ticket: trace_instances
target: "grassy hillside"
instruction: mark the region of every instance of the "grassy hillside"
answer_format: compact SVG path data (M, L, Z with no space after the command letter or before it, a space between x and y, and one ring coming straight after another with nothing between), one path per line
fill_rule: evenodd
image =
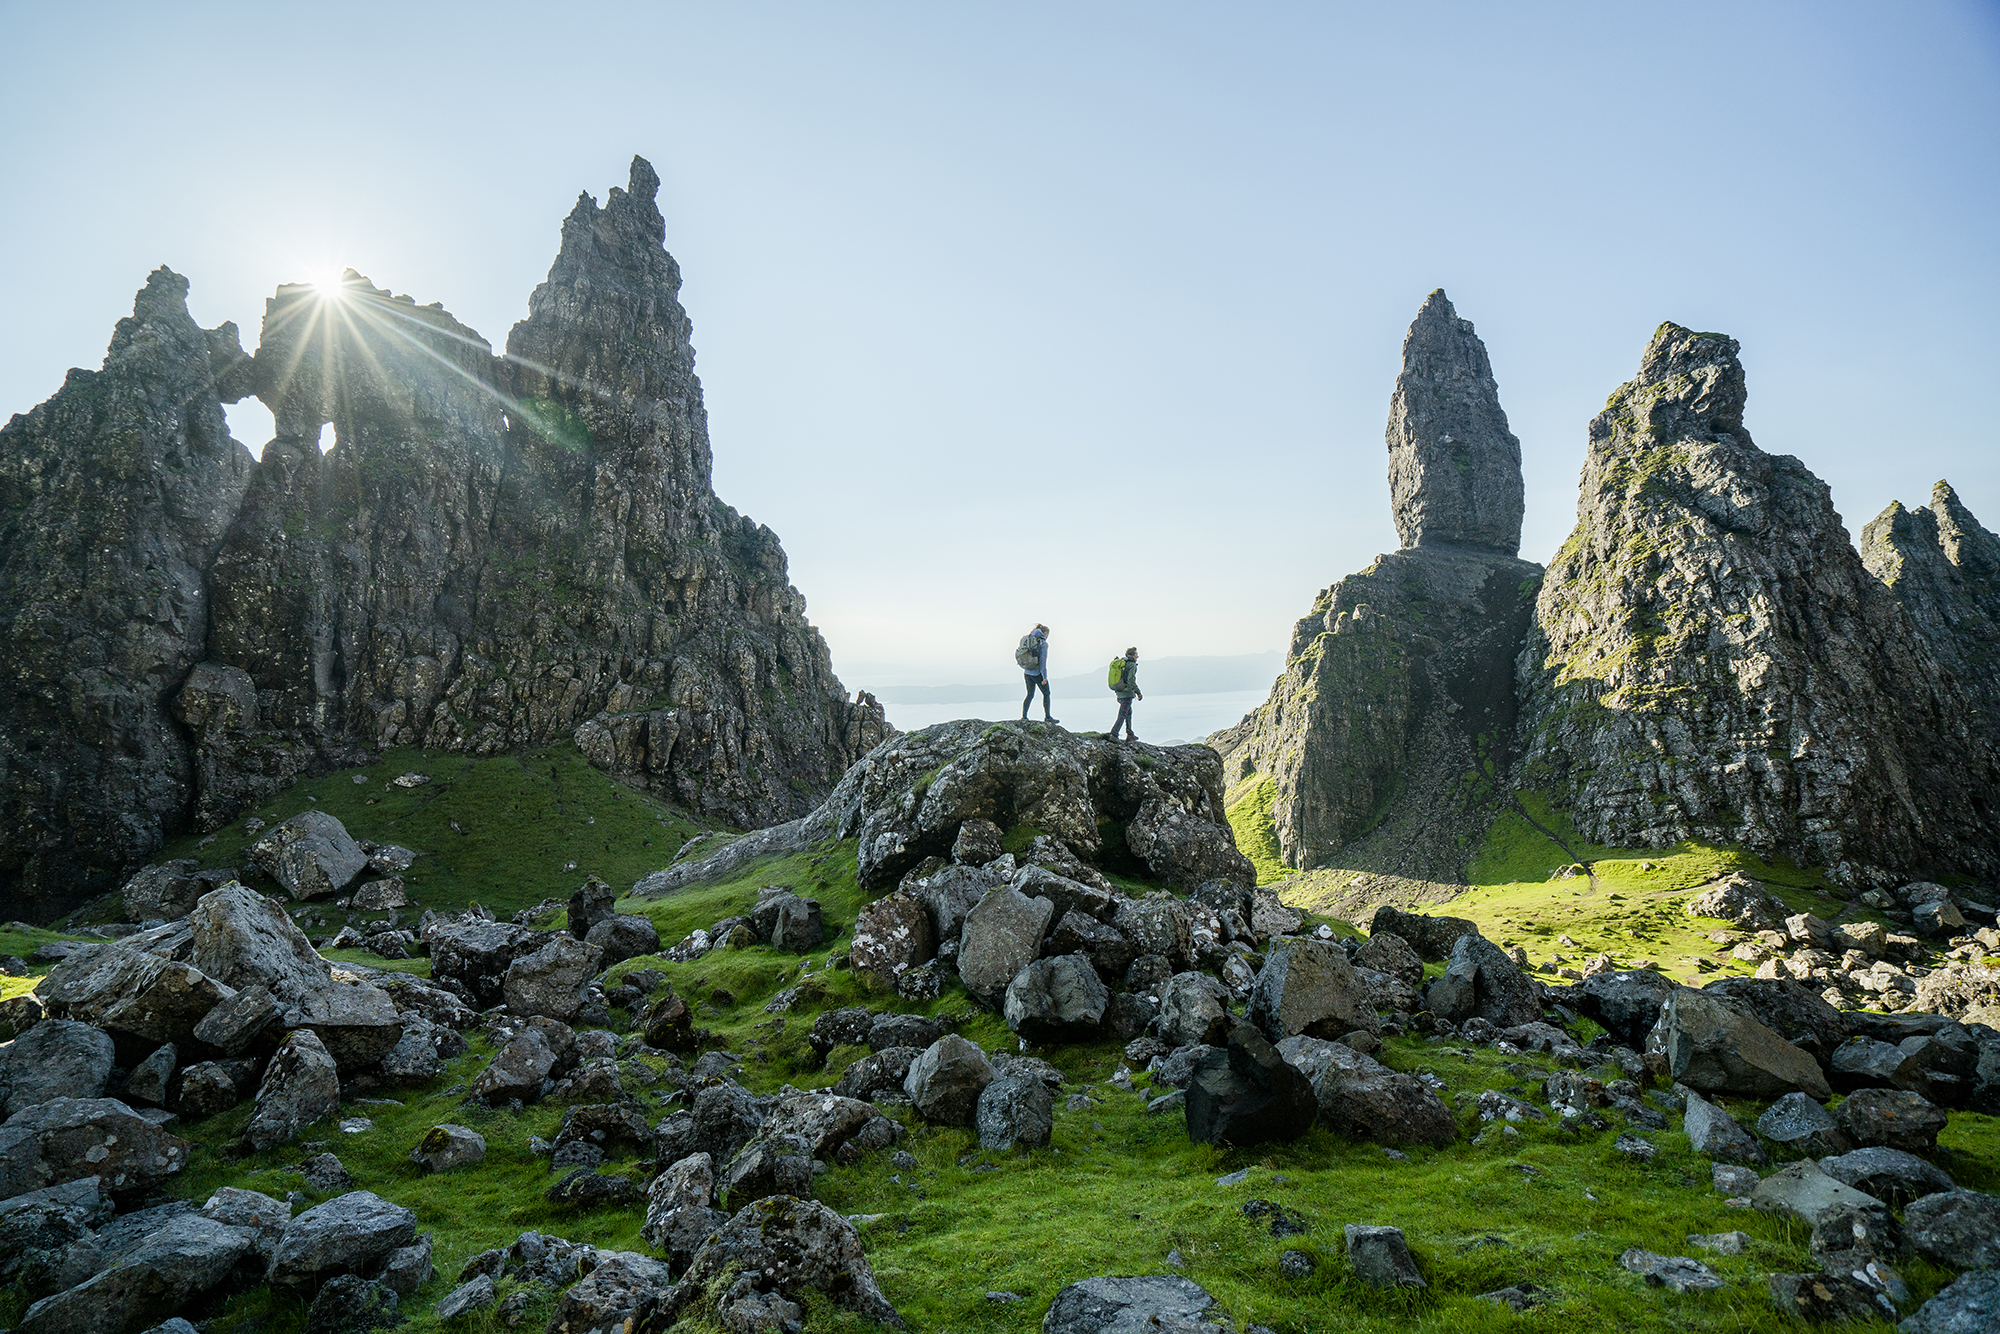
M573 745L552 746L486 759L406 748L387 751L377 764L302 781L210 836L188 835L170 842L158 859L193 857L206 867L247 867L246 854L255 837L243 831L252 816L271 824L311 808L334 814L356 838L403 845L421 854L403 878L412 901L424 907L454 908L478 901L503 916L548 897L566 897L590 874L622 889L669 862L685 840L708 826L676 808L593 769ZM409 789L390 781L407 771L428 775L431 782Z

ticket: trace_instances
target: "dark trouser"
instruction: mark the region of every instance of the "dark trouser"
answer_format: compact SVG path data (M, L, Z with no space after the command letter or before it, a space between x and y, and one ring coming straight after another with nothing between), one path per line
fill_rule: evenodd
M1128 738L1136 740L1131 724L1133 697L1125 697L1121 696L1119 700L1119 712L1109 735L1115 739L1122 725Z
M1038 686L1041 691L1045 716L1051 713L1049 684L1046 678L1033 673L1023 673L1027 688L1022 707L1022 715L1025 720Z

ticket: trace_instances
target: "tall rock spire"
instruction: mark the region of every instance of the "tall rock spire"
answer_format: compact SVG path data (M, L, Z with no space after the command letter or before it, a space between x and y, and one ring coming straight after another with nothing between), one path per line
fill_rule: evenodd
M1301 868L1333 866L1411 881L1455 885L1491 819L1500 793L1490 780L1510 764L1515 718L1513 663L1526 634L1541 567L1515 558L1523 509L1519 445L1507 429L1483 346L1440 291L1431 293L1410 332L1388 424L1392 494L1403 547L1326 589L1295 628L1284 674L1263 706L1208 742L1224 755L1234 818L1260 822L1286 864ZM1358 909L1380 899L1358 899L1340 906ZM1452 892L1420 889L1418 898Z
M1403 548L1463 544L1512 556L1518 553L1524 508L1520 442L1509 430L1485 347L1469 321L1459 318L1442 288L1431 292L1408 331L1403 348L1403 368L1393 392L1386 434L1393 515Z
M1667 323L1654 334L1635 378L1615 391L1590 428L1575 530L1550 567L1535 609L1535 631L1522 661L1524 752L1519 781L1549 794L1587 840L1607 846L1664 847L1689 839L1787 856L1864 888L1916 875L2000 871L1993 803L1999 791L1992 751L1968 728L1966 700L1890 593L1864 569L1824 484L1796 458L1763 453L1743 428L1745 382L1736 340Z

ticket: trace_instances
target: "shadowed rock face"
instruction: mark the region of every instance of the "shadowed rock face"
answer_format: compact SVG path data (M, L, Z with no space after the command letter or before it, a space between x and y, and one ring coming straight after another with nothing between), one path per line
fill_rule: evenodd
M1950 672L1977 712L1974 724L1991 739L2000 743L2000 537L1985 529L1963 504L1947 481L1935 484L1930 507L1907 509L1895 502L1863 528L1860 552L1865 567L1890 588L1943 668Z
M1402 370L1394 390L1386 433L1390 459L1389 480L1395 521L1403 548L1462 543L1512 557L1518 552L1524 509L1520 442L1509 430L1485 348L1470 322L1459 318L1442 289L1431 292L1405 338Z
M1912 870L1988 874L1996 867L1993 754L1967 726L1967 702L1889 592L1862 567L1824 485L1796 459L1762 453L1741 425L1746 387L1734 340L1665 324L1649 343L1637 378L1617 390L1591 426L1575 531L1553 561L1536 604L1534 634L1521 662L1526 785L1549 789L1587 839L1607 845L1666 846L1687 838L1738 844L1832 868L1850 883L1883 883Z
M1304 869L1339 854L1340 865L1435 881L1459 881L1465 857L1492 817L1491 790L1468 791L1465 775L1510 763L1515 720L1513 663L1526 634L1541 568L1512 557L1519 544L1523 490L1518 442L1508 431L1483 345L1440 290L1427 299L1405 341L1405 365L1392 398L1388 432L1392 501L1403 547L1325 590L1294 630L1286 668L1266 705L1208 741L1225 756L1225 776L1236 799L1256 783L1271 783L1273 825L1284 862Z
M591 760L696 811L754 826L805 814L888 729L872 699L847 700L774 535L716 499L700 384L650 165L635 158L628 188L581 200L563 225L561 251L502 357L437 305L420 306L349 271L337 294L289 285L268 301L257 358L243 359L230 326L206 335L186 317L183 280L157 273L96 376L77 371L53 401L9 424L0 475L0 610L15 631L0 653L0 891L25 890L26 910L46 915L156 850L165 831L213 827L302 775L402 743L482 755L574 737ZM255 464L224 430L220 402L252 389L274 413L276 435Z
M81 895L111 888L124 867L155 852L189 805L195 779L187 749L167 711L171 697L203 651L211 599L204 575L248 482L254 460L227 432L218 377L228 383L231 401L243 395L232 374L243 359L233 325L204 333L187 313L187 280L161 267L136 295L132 316L118 322L100 371L73 370L52 399L0 427L0 888L13 915L45 919Z

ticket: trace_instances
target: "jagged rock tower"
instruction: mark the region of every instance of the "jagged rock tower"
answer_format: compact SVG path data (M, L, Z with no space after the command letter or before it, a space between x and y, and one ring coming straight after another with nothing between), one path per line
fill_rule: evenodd
M112 881L179 827L213 827L302 774L401 743L483 755L574 737L594 761L698 811L750 825L807 812L887 727L872 699L847 700L774 535L715 498L702 392L650 164L635 158L628 189L612 189L603 207L584 195L563 226L561 251L502 355L437 305L421 306L350 272L338 292L283 286L268 304L256 358L243 357L232 326L204 335L186 315L184 281L156 273L97 377L76 371L51 402L6 426L0 521L9 537L0 585L0 671L8 726L0 751L0 895L41 916ZM251 392L273 410L277 433L255 465L224 428L220 405ZM70 583L103 591L78 607Z
M1891 593L1862 566L1823 483L1795 458L1764 454L1743 429L1745 382L1734 339L1663 324L1646 348L1638 376L1615 392L1591 426L1575 530L1553 560L1535 607L1533 636L1521 660L1524 748L1520 782L1545 791L1598 844L1660 847L1688 838L1784 854L1860 886L1952 871L1989 875L1997 867L1994 754L1968 727L1968 703Z
M1428 297L1407 336L1387 427L1392 501L1402 548L1324 591L1294 631L1285 669L1266 704L1208 742L1222 752L1233 803L1267 800L1284 862L1302 868L1331 864L1434 882L1458 882L1502 795L1499 780L1511 763L1515 718L1512 664L1525 635L1541 568L1517 558L1524 505L1519 442L1509 430L1485 349L1470 323L1457 317L1442 290Z
M1931 505L1910 510L1895 502L1864 527L1859 551L1867 569L1890 588L1939 662L1954 678L1976 711L1972 723L1993 744L2000 747L2000 537L1985 529L1961 502L1949 483L1940 480L1933 488Z

